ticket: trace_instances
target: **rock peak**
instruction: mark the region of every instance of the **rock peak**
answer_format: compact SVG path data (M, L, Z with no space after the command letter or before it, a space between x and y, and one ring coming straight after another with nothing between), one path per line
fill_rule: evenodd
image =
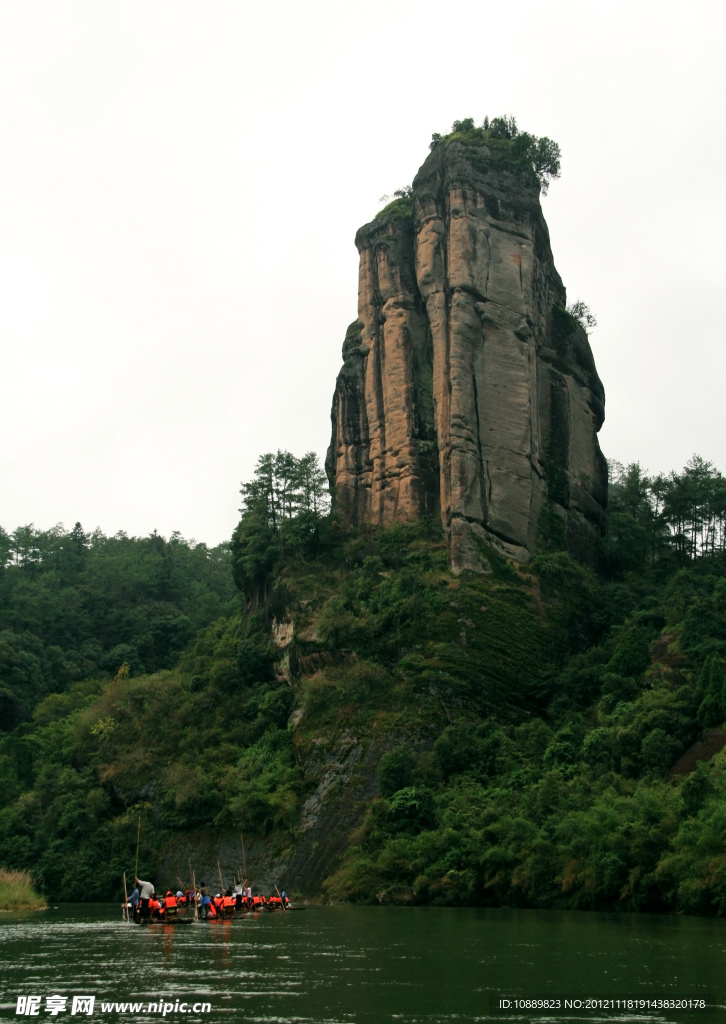
M452 141L435 146L415 177L412 189L357 232L356 245L360 254L358 319L348 328L332 406L332 437L326 464L338 515L349 525L388 525L438 514L448 536L452 568L482 569L490 546L521 561L552 547L564 547L581 560L594 561L602 528L608 472L596 438L604 418L604 394L584 327L566 311L566 292L554 264L535 171L504 159L487 145Z

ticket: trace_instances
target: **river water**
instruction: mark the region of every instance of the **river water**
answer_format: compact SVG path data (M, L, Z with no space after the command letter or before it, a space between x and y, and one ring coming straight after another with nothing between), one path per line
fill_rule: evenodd
M309 907L304 912L250 916L235 921L177 927L123 925L116 906L64 906L38 914L3 918L0 927L0 1019L19 1021L17 996L40 996L38 1020L87 1021L88 1014L71 1014L73 995L95 995L92 1019L126 1021L130 1024L168 1019L178 1022L251 1022L269 1024L463 1024L474 1022L573 1020L726 1021L726 921L694 918L541 911L373 907ZM606 1008L593 1011L561 1006L557 1012L516 1008L514 998L580 999L610 997L623 999L702 998L717 1008L708 1010ZM67 997L66 1007L54 1016L47 1009L47 996ZM104 1003L141 1002L143 1007L121 1012L103 1008ZM510 999L510 1009L497 1009L502 996ZM210 1003L210 1012L201 1012L201 1001Z

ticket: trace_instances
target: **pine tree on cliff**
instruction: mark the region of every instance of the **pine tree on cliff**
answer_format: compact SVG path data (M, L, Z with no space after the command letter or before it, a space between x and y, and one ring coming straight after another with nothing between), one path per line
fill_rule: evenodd
M236 584L249 602L264 603L271 575L275 569L284 565L286 557L297 552L314 552L318 546L320 525L329 512L329 497L326 477L320 466L317 454L311 451L299 459L287 451L279 450L275 453L267 453L259 457L252 480L241 485L242 504L240 522L233 535L231 544L233 573Z

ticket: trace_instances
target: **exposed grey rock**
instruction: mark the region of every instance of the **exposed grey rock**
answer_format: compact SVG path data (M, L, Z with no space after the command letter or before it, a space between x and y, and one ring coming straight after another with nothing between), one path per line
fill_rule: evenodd
M602 528L607 469L596 438L604 417L604 395L584 328L565 311L566 293L555 267L535 179L495 167L488 147L454 143L435 147L413 182L413 217L407 217L404 204L360 229L356 238L360 259L358 320L348 329L332 409L332 439L326 463L338 512L349 524L410 522L430 514L439 514L449 538L451 565L456 569L486 569L486 545L523 561L542 548L545 538L560 533L571 553L584 560L593 560Z

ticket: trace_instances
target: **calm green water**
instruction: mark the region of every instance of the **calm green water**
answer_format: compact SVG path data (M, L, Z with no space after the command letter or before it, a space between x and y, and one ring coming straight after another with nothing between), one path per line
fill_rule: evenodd
M72 995L96 995L93 1019L136 1022L161 1020L163 1014L150 1012L103 1013L101 1002L210 1001L211 1013L167 1012L166 1020L317 1024L421 1024L578 1019L587 1020L726 1021L726 922L693 918L526 911L331 907L309 908L303 913L264 915L221 924L144 928L120 923L115 906L66 907L26 917L4 918L0 927L0 1020L16 1020L17 995L42 995L39 1020L80 1021L89 1017L70 1014ZM527 1011L502 1015L489 1006L491 995L532 996L708 997L721 1006L713 1011L573 1012L557 1015ZM46 995L68 996L67 1011L52 1017L45 1009Z

